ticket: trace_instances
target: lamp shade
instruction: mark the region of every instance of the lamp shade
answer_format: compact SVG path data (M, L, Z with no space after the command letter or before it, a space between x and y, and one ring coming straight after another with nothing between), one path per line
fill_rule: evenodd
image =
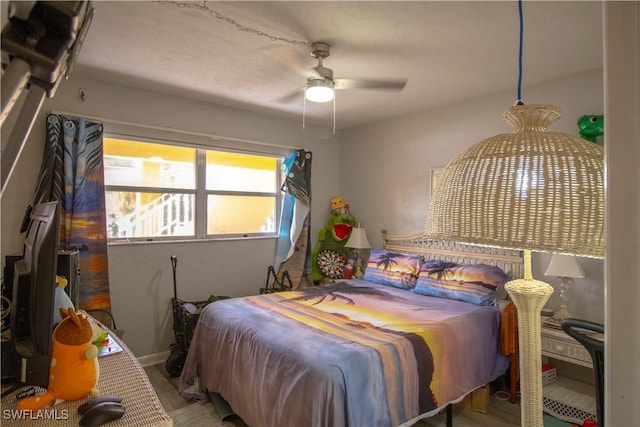
M359 249L365 249L372 248L367 238L365 228L354 227L351 232L350 237L344 247L350 248Z
M305 91L305 96L307 100L314 102L328 102L334 99L334 85L331 80L323 79L308 79Z
M584 271L578 263L576 257L569 255L553 254L549 265L545 273L546 276L564 277L573 278L584 278L585 275Z
M502 117L514 127L514 133L493 136L472 146L454 158L444 170L430 202L424 233L428 238L497 247L552 252L599 258L604 257L604 154L601 146L568 134L547 131L548 126L561 117L560 109L549 105L514 105Z

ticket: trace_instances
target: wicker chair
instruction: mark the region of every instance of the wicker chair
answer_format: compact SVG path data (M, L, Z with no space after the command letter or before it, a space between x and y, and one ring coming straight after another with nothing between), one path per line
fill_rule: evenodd
M561 321L561 325L564 331L585 347L590 354L593 362L594 376L596 391L596 405L597 427L604 427L604 341L593 336L587 332L604 333L604 325L584 320L572 318L566 318Z

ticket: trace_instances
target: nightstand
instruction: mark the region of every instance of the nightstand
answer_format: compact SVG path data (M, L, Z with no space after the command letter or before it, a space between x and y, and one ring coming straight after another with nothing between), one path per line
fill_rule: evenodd
M542 344L542 354L546 356L587 367L592 369L592 361L590 356L586 349L578 342L563 331L558 329L547 327L543 324L541 328Z
M543 410L557 418L570 422L581 424L587 418L596 418L596 412L595 389L593 385L561 376L559 375L556 381L543 387ZM541 329L541 351L543 356L590 368L592 369L592 360L586 349L574 339L567 334L563 330L545 326L543 321Z

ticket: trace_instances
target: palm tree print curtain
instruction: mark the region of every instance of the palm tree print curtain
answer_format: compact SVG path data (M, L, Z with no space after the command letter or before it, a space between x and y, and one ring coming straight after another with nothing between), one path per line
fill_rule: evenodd
M60 249L79 250L79 261L81 273L79 291L80 299L78 308L88 310L106 309L110 307L107 252L103 156L103 125L83 118L72 118L48 113L46 121L46 141L34 204L50 201L60 201L61 212Z
M287 269L293 284L297 287L304 283L308 285L312 284L311 275L310 217L311 191L311 171L312 153L301 149L292 151L284 160L283 167L286 177L282 189L285 193L283 202L281 223L276 252L275 263L275 268L279 275Z

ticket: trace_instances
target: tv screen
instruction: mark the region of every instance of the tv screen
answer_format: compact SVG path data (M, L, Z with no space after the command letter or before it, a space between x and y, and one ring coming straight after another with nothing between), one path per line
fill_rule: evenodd
M23 258L15 264L11 318L11 337L16 350L18 379L21 383L47 388L49 379L49 371L52 345L53 311L55 295L60 214L58 202L49 202L36 205L31 212L29 225L24 239Z

